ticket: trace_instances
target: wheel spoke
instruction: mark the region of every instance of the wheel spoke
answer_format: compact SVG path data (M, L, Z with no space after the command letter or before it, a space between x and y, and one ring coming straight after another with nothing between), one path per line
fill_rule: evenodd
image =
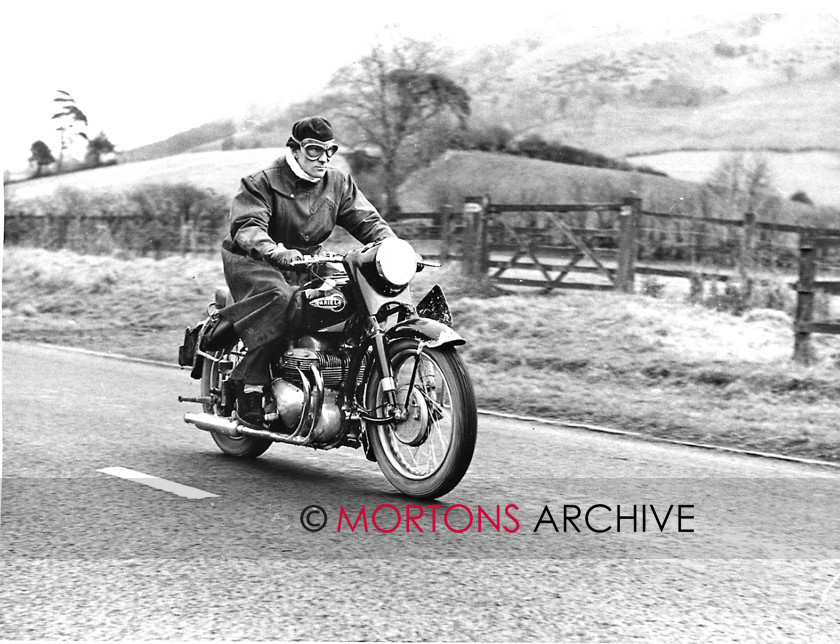
M387 432L387 443L389 456L396 466L410 476L422 478L433 474L443 463L449 448L453 431L451 409L451 404L446 404L452 397L444 375L433 359L424 353L419 357L420 363L416 364L418 358L416 353L410 353L393 366L397 388L406 387L404 404L408 403L413 396L419 396L426 409L426 437L423 443L417 446L411 446L400 441L396 434L394 425L380 431ZM415 367L417 371L413 392L406 391Z
M460 373L455 369L457 358L451 350L424 347L418 354L418 343L403 340L393 347L390 359L398 403L407 411L407 418L399 423L372 426L374 444L381 467L389 479L399 489L404 489L396 482L400 479L417 483L426 482L430 485L451 474L451 468L462 459L465 448L471 454L474 439L468 436L466 443L458 437L465 432L475 433L474 421L464 428L465 414L464 403L472 399L465 397L464 383ZM385 403L386 395L378 379L372 381L365 399L367 407L372 409Z
M444 438L443 433L437 421L434 421L433 428L438 431L433 432L438 436L441 448L445 452L447 446Z

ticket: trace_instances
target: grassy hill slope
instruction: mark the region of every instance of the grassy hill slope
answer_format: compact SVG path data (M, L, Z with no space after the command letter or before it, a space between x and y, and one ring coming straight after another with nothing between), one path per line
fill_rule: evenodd
M530 129L547 139L555 139L590 148L609 155L624 156L676 150L779 150L796 151L813 149L840 150L840 80L817 79L797 81L752 89L733 95L722 96L701 106L657 107L616 103L594 108L587 116L556 117Z
M236 132L237 128L233 120L228 119L204 124L192 129L177 134L164 140L129 150L120 155L125 162L134 162L160 158L183 153L195 151L198 146L207 141L220 141Z
M447 72L471 94L472 125L503 125L519 136L532 133L613 156L691 149L840 149L840 24L829 15L784 14L780 15L717 15L672 17L655 28L602 27L592 31L570 28L563 16L533 26L531 36L460 52L450 57ZM313 110L330 112L314 99L295 106L263 106L244 122L217 121L124 154L126 160L141 160L188 152L219 150L224 140L256 147L281 146L294 119Z
M840 110L836 110L840 91L840 24L830 16L793 14L766 16L705 16L670 20L665 26L646 32L619 27L573 38L561 30L535 37L466 54L451 70L471 94L474 120L507 125L520 136L532 132L613 155L691 148L707 149L762 148L800 149L817 145L840 150Z
M466 196L487 195L496 203L563 203L618 202L627 197L641 197L645 210L706 216L739 218L744 213L731 213L720 201L705 202L712 212L703 211L702 184L653 175L583 167L492 153L459 151L446 153L429 167L417 172L404 183L399 192L400 203L405 211L437 210L446 203L458 207ZM815 225L832 225L826 216L818 215L814 209L794 202L777 200L778 212L759 213L760 221L809 222Z
M277 158L285 153L285 148L264 148L223 152L217 151L175 155L159 159L123 164L62 175L51 176L5 186L7 198L22 200L49 197L57 189L64 186L71 186L82 190L99 192L122 191L142 184L153 183L175 183L186 182L214 191L221 196L232 197L239 186L240 178L268 166ZM347 170L346 162L336 156L331 163L342 169Z
M403 211L435 211L446 203L459 208L465 196L486 195L498 203L566 203L615 202L630 196L641 197L646 210L720 217L740 217L742 213L732 213L721 203L703 194L702 184L660 176L555 163L510 155L481 152L450 151L427 167L416 172L400 187L399 198ZM270 164L284 151L281 147L248 150L181 154L161 159L117 165L5 185L6 198L19 202L50 197L59 187L68 186L92 192L121 192L143 184L188 182L227 198L232 197L238 187L240 178ZM772 212L758 213L761 221L809 222L820 225L836 226L836 214L819 214L811 207L777 198ZM331 163L347 171L347 164L339 155Z

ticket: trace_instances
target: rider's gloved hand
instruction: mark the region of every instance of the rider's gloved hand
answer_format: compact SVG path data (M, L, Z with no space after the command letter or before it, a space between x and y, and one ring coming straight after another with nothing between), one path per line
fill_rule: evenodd
M303 255L298 250L290 250L280 246L279 246L265 254L265 259L268 263L277 268L282 270L286 270L290 268L291 262L303 259Z

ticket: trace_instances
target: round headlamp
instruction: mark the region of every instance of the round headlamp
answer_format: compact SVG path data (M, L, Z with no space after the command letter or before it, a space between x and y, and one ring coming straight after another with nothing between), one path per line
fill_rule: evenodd
M395 238L387 238L380 243L376 253L376 266L378 274L389 284L394 287L404 287L412 280L417 270L417 256L413 248L408 242Z

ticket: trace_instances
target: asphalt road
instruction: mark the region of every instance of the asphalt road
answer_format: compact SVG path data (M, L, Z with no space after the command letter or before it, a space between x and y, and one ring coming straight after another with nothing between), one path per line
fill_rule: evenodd
M198 386L188 372L6 342L3 346L3 457L0 525L0 639L59 639L500 640L839 641L840 633L840 473L837 469L732 455L482 416L474 463L461 485L440 501L418 503L396 493L374 465L350 448L327 453L277 444L257 461L243 462L222 456L209 435L183 423L183 413L197 407L177 402L177 395L196 395ZM101 471L121 467L215 495L193 499ZM326 512L325 528L313 533L301 526L301 511L314 504Z

